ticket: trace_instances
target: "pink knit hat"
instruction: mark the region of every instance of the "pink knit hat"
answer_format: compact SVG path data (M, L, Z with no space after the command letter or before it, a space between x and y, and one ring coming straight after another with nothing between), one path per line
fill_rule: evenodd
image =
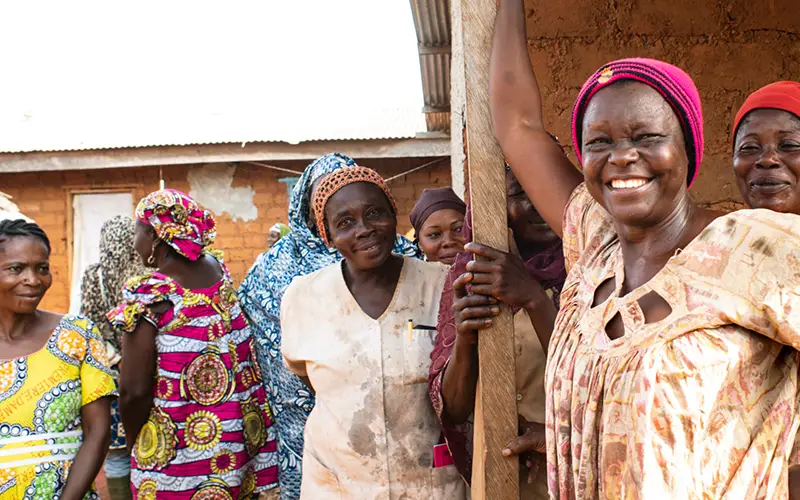
M699 93L690 76L678 67L662 61L643 58L629 58L610 62L593 74L582 87L573 110L572 123L572 139L578 159L582 164L581 146L582 142L582 123L585 112L592 97L601 89L617 81L624 80L634 80L645 84L657 90L670 105L679 118L684 135L689 163L689 170L686 185L691 186L697 176L703 155L703 122L702 107Z

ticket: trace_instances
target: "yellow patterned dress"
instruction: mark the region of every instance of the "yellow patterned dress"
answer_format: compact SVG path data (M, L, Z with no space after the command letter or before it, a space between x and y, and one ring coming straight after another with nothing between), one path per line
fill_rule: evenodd
M787 474L790 464L798 464L796 440L800 419L800 386L798 382L800 338L800 217L763 210L744 210L716 219L644 285L623 296L620 292L624 271L619 241L608 216L581 184L573 194L565 212L564 247L569 274L561 295L561 306L549 348L546 373L548 478L551 498L570 499L720 499L787 499ZM669 303L672 312L661 321L647 322L637 300L653 292ZM616 291L607 299L593 306L597 286L614 277ZM611 340L604 327L617 314L625 326L625 336Z
M0 362L0 500L59 499L74 458L82 442L81 407L104 397L116 396L115 387L106 356L105 345L93 323L81 316L64 316L43 348L27 356ZM93 488L85 498L99 498Z

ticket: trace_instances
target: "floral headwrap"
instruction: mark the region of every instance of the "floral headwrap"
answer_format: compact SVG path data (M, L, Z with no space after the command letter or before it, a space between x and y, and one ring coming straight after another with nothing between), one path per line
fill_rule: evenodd
M383 191L390 203L393 214L397 214L396 204L383 178L374 170L359 166L352 167L338 170L324 178L316 189L313 201L313 207L318 233L327 246L331 246L327 229L325 225L325 208L329 200L334 194L347 185L359 182L366 182L375 185Z
M211 213L203 209L188 195L176 190L166 189L151 193L141 200L136 210L136 219L152 227L159 238L181 255L193 261L198 259L205 248L214 242L216 234L215 221Z

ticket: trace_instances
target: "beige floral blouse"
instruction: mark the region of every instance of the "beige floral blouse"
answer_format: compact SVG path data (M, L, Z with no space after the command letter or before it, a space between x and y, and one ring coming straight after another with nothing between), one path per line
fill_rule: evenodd
M800 418L798 411L798 351L800 341L800 217L761 210L743 210L715 220L645 285L620 298L624 273L619 242L608 215L581 185L575 190L565 211L564 248L569 272L549 351L546 371L548 480L551 497L584 499L693 498L786 498L788 464L798 462L793 451ZM636 300L653 291L668 302L673 311L665 319L648 324ZM618 288L606 301L592 307L597 286L613 276ZM619 312L626 330L625 336L611 341L604 326Z

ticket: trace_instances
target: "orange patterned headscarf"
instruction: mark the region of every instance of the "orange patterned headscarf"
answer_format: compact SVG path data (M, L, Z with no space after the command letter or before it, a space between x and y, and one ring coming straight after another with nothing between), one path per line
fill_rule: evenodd
M358 166L353 166L340 169L323 178L313 195L313 208L318 232L320 237L327 246L331 246L325 222L325 209L329 200L334 194L347 185L359 182L366 182L375 185L383 191L390 203L393 214L397 215L397 209L395 201L391 194L389 189L384 180L377 172L369 168Z

